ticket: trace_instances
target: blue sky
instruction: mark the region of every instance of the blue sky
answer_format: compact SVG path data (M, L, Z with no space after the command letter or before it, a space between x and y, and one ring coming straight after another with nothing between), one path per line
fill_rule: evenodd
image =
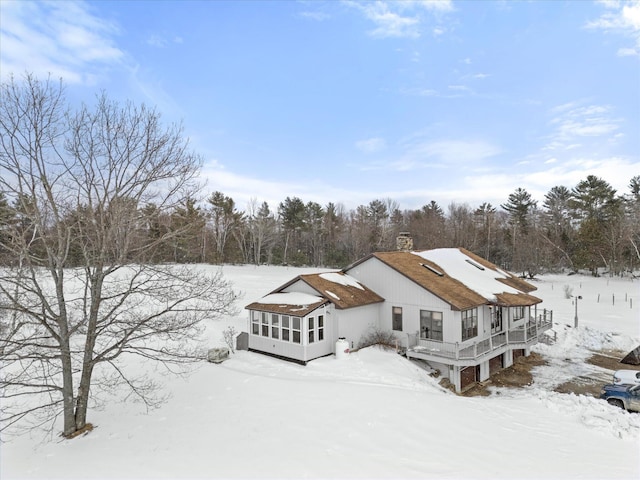
M554 185L573 187L590 173L602 177L624 194L632 176L640 174L640 1L529 1L232 1L161 1L35 2L0 0L0 72L2 79L27 72L64 78L71 102L92 102L96 93L105 90L111 98L155 105L167 122L182 122L193 149L204 157L205 192L222 191L244 209L250 199L269 202L274 207L288 195L322 204L342 203L349 209L376 199L392 198L403 208L417 208L434 200L445 209L453 201L474 207L485 201L499 206L518 186L527 189L539 202Z

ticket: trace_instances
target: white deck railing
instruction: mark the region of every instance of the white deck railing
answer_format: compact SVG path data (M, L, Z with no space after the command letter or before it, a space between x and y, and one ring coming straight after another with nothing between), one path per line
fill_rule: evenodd
M413 352L426 355L458 360L474 360L491 353L507 345L514 347L520 346L525 347L538 343L539 335L552 328L552 312L545 310L542 314L525 325L503 332L493 334L489 337L470 344L466 343L462 346L459 342L453 343L422 339L418 339L415 345L411 345L407 353Z

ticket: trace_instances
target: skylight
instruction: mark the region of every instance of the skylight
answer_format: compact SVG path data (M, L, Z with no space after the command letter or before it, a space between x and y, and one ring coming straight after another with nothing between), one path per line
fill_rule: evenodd
M484 267L470 259L466 258L468 259L465 259L466 262L472 265L480 270L484 271L485 269Z
M421 263L419 264L424 267L440 277L444 276L444 273L427 264Z

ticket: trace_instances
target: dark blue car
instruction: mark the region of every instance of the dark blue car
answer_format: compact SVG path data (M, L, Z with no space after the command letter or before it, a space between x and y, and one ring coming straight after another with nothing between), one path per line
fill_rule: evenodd
M619 385L609 384L604 386L601 392L600 398L605 400L610 404L624 409L628 411L640 412L640 385Z

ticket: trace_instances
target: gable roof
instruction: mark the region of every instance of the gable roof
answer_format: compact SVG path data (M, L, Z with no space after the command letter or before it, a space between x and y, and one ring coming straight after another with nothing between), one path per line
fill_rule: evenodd
M543 301L530 294L536 287L508 272L502 270L490 262L462 248L443 248L439 249L411 252L380 252L372 254L344 270L346 271L368 259L375 258L448 303L456 310L463 310L487 304L503 306L531 306Z
M280 314L303 317L318 308L328 304L330 302L325 298L321 297L299 292L275 292L267 295L259 300L248 305L244 308L251 310L256 310Z
M382 302L384 299L352 277L342 272L328 272L324 273L299 275L261 299L245 307L247 309L251 309L298 316L303 316L320 307L329 303L334 304L337 309L347 309ZM301 280L319 294L317 296L295 292L286 292L282 291Z

